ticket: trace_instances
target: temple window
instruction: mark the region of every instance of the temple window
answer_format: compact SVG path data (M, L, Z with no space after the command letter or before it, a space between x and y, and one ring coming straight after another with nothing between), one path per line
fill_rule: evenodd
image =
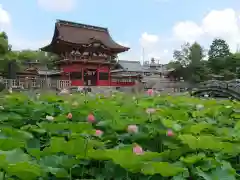
M70 75L70 79L74 80L75 79L82 79L82 72L71 72Z
M109 78L109 73L107 72L99 72L99 80L108 80Z

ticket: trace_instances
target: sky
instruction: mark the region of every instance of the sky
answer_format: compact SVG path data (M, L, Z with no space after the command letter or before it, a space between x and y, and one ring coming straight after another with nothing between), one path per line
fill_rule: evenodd
M42 47L50 43L54 29L54 25L57 19L73 21L80 23L106 27L108 28L113 39L120 44L130 47L129 51L119 55L119 59L126 60L146 61L151 59L152 57L158 59L160 63L166 63L173 59L172 56L174 50L180 48L183 43L188 42L192 43L196 41L200 43L204 48L208 49L211 42L214 38L221 38L227 41L232 51L235 52L240 43L240 0L203 0L199 1L193 0L123 0L119 1L109 0L0 0L0 31L6 31L9 37L10 43L15 50L30 49L34 50Z

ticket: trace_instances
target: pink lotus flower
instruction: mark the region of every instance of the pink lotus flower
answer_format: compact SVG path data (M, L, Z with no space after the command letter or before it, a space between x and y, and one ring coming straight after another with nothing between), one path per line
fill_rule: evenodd
M174 132L170 129L169 129L166 134L166 135L170 137L173 136L174 136Z
M138 131L138 126L136 125L129 125L127 129L128 133L137 133Z
M95 122L95 118L93 114L89 114L87 117L87 121L90 123L94 123Z
M135 155L140 155L144 154L144 152L141 146L137 145L136 144L133 148L133 153L137 154Z
M68 119L72 119L72 113L68 113L67 117Z
M150 114L155 113L156 110L153 108L148 108L147 110L146 108L146 113Z
M103 135L103 131L99 130L96 130L95 132L95 136L101 137Z
M154 90L153 89L149 89L148 88L147 93L149 96L153 96L154 94Z

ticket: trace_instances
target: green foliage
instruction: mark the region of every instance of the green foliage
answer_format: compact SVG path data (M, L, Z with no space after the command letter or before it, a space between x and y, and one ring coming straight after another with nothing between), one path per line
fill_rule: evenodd
M190 49L191 45L188 43L186 43L182 45L180 50L175 50L173 53L173 58L178 61L181 65L183 67L185 67L189 65L190 61L189 57L190 55Z
M215 39L212 43L208 52L208 59L205 58L205 52L201 45L196 42L191 45L188 43L183 45L181 50L176 50L173 55L175 60L174 62L170 62L168 65L169 68L175 68L175 76L182 77L186 80L194 83L208 80L214 77L222 77L221 81L222 80L232 80L230 79L240 78L240 57L239 53L232 54L227 43L221 39Z
M6 72L7 72L8 68L7 67L9 61L16 60L18 65L17 70L26 69L26 67L24 67L24 62L29 61L34 61L38 60L41 64L47 65L49 68L53 68L54 64L54 60L58 59L58 56L54 55L56 54L48 53L47 54L44 52L31 50L13 51L8 41L8 37L6 33L4 32L0 32L0 70Z
M204 79L208 79L206 78L205 77L205 73L207 69L204 62L203 61L204 56L205 58L204 50L201 46L201 45L196 42L191 45L188 43L183 45L181 49L182 50L175 50L173 55L175 60L177 60L175 62L171 62L170 67L175 69L175 73L178 77L182 77L186 80L192 82L199 82Z
M226 42L225 40L221 39L214 39L210 47L210 49L208 53L209 59L208 61L210 69L211 69L211 73L225 76L227 80L231 77L232 77L230 74L230 77L227 69L226 71L226 58L230 56L231 55L230 51L229 46ZM220 71L221 73L221 74L219 73Z
M227 179L231 180L238 179L240 143L239 103L225 100L202 100L193 98L164 96L158 97L143 97L135 99L126 95L117 94L109 97L99 96L87 96L75 95L64 97L50 95L46 96L42 95L39 99L21 94L13 94L2 97L0 109L0 168L3 179L41 180L54 179L112 179L145 180L149 179L164 180L190 179L199 180ZM138 155L133 152L133 148L137 144L143 148L144 153ZM91 112L97 120L93 123L87 122L87 117ZM131 133L127 131L129 125L136 125L139 129ZM102 136L96 136L95 129L103 131ZM147 108L154 108L151 114L147 113ZM49 116L55 117L52 121ZM67 117L70 112L72 116Z
M2 38L6 40L7 41L8 41L8 37L6 33L7 32L1 32L0 34L0 38Z
M225 40L221 39L214 39L210 47L210 49L208 53L209 59L212 60L210 59L223 58L229 56L231 54L230 51L229 46L226 42Z
M0 92L2 92L5 88L5 84L2 82L0 82Z
M189 54L189 59L191 60L191 64L199 64L203 59L205 57L204 50L201 46L201 45L196 42L192 44L189 49L190 53Z
M54 65L54 60L55 60L59 57L56 55L51 53L47 53L40 51L27 50L23 50L16 53L18 53L18 58L20 62L20 64L22 64L27 61L36 61L36 60L40 63L47 66L47 67L52 68Z
M8 51L8 41L2 37L0 37L0 58L2 56L3 57Z

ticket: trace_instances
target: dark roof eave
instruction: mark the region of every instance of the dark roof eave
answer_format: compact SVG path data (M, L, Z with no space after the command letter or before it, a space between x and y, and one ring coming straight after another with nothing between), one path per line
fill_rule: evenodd
M130 48L122 46L121 48L111 48L109 49L117 53L121 53L129 50ZM53 44L55 42L51 42L50 44L39 49L42 51L47 52L52 52ZM64 40L59 38L60 39L56 39L59 41L59 40L63 43L75 45L80 46L86 43L80 43L78 44Z
M128 47L121 46L123 47L119 48L112 48L113 51L116 51L120 53L123 52L125 52L131 49Z
M52 50L52 44L48 44L50 45L45 46L39 49L42 51L47 52L51 52Z
M115 51L119 53L127 51L131 48L123 46L122 46L116 43L117 46L120 46L118 48L114 48L108 47L108 48L112 50L113 51ZM80 45L78 46L83 45L87 43L77 43L71 42L61 38L57 39L61 41L64 43L75 45ZM47 46L49 46L53 45L51 44L49 45ZM105 44L106 48L107 46ZM103 41L102 43L104 44Z

